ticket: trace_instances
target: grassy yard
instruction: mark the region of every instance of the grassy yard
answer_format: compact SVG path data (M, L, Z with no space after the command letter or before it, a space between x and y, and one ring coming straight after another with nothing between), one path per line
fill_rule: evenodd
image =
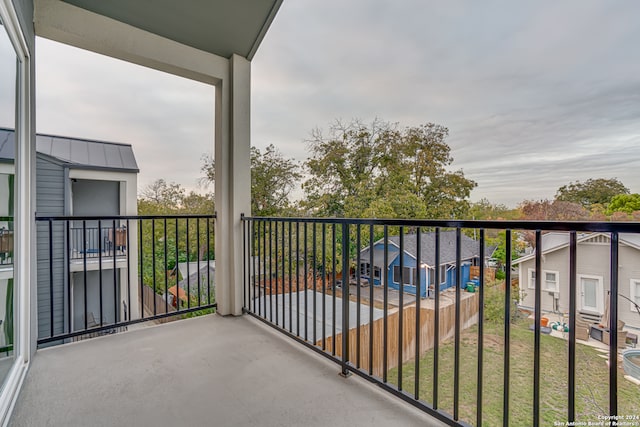
M510 383L509 401L510 413L509 426L527 426L532 424L534 334L528 328L531 320L518 320L512 327L510 335ZM541 425L553 425L555 421L566 421L567 408L568 342L552 336L541 335ZM576 360L576 421L597 421L597 416L608 414L608 367L602 353L591 347L578 344ZM483 426L502 425L503 387L503 325L486 323L484 338L483 409ZM474 425L476 420L477 348L477 326L462 332L460 370L459 418ZM453 379L454 347L452 341L440 345L438 387L439 408L453 414ZM619 415L640 415L640 387L624 379L621 367L618 376L618 397ZM420 361L419 398L428 402L433 402L433 351L429 351ZM403 365L402 388L413 394L415 366L414 361ZM389 372L389 380L397 384L397 368Z

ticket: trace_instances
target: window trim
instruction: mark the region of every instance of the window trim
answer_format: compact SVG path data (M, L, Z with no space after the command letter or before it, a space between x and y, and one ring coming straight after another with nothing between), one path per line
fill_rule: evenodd
M527 285L528 289L535 289L536 272L535 268L528 268L527 271ZM534 273L533 275L531 274Z
M549 270L543 270L544 283L544 287L543 290L547 292L559 293L559 286L560 276L559 271ZM551 273L555 275L555 288L553 289L548 288L547 285L548 282L546 278L547 273Z
M604 301L604 281L603 276L592 275L586 274L578 274L576 279L577 279L578 292L582 292L582 279L592 279L597 281L596 298L596 312L603 315L605 302ZM583 298L580 296L578 300L579 304L579 309L589 312L593 312L593 311L583 306Z
M635 291L638 285L640 285L640 279L631 278L630 281L630 293L629 295L631 300L639 304L640 306L640 302L636 302L636 298L640 298L640 295L636 295ZM629 302L630 307L630 311L635 312L637 312L636 307L633 303Z

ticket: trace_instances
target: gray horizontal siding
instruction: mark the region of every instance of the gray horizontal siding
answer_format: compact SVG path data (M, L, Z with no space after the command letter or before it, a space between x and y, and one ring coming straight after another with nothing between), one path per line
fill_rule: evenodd
M67 296L65 254L65 226L61 223L52 223L52 246L49 245L49 225L45 222L37 222L37 229L38 324L38 334L39 338L51 336L51 290L53 290L53 325L54 334L62 333L69 328L65 326L67 315ZM65 175L63 167L44 158L38 156L36 174L36 211L39 216L48 215L64 215Z

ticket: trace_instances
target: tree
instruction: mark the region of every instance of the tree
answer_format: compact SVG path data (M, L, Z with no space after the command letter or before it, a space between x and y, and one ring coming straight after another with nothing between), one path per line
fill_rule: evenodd
M286 158L271 144L262 152L255 147L251 147L251 192L252 212L253 216L280 216L289 215L294 210L290 201L290 194L301 179L300 167L292 158ZM203 164L201 169L204 174L203 182L208 185L215 183L215 160L209 156L203 156Z
M640 210L640 194L636 193L632 194L620 194L612 198L612 199L607 208L606 212L609 216L617 212L623 212L629 214L635 211Z
M558 200L551 201L546 199L544 200L534 201L526 200L521 203L519 208L522 213L522 219L527 220L532 220L542 221L546 220L565 221L573 221L589 219L590 213L581 205L577 203Z
M468 196L477 183L466 178L461 170L455 171L447 170L453 160L445 140L448 135L448 128L432 123L398 130L397 125L375 119L370 125L354 120L347 124L337 121L331 126L326 137L321 129L314 129L308 142L311 156L304 165L310 177L302 184L306 197L305 205L312 213L324 216L363 217L368 216L387 217L462 218L469 209Z
M557 200L577 203L587 208L593 204L600 204L605 205L609 203L614 196L621 194L629 194L629 189L626 187L616 178L606 179L602 177L597 179L589 179L584 182L576 181L563 186L558 189L555 198Z

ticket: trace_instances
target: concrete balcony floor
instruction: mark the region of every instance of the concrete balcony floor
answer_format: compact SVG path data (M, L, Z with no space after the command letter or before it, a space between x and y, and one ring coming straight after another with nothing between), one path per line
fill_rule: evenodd
M209 315L37 351L10 421L11 426L108 426L136 425L141 426L243 426L247 425L270 426L439 426L443 424L355 375L345 379L339 376L339 366L248 316L234 318Z

